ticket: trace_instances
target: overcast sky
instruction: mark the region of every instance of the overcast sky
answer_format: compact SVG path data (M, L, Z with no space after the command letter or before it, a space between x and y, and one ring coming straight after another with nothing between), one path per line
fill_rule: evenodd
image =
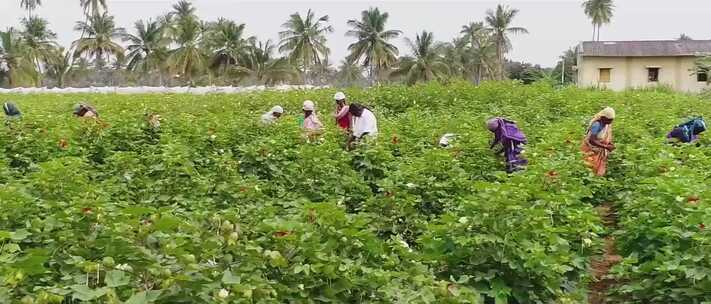
M432 31L438 41L448 41L457 36L463 24L484 19L487 9L493 8L500 2L521 10L513 25L527 28L531 34L513 37L513 50L508 57L516 60L530 62L548 66L554 66L560 54L567 48L592 37L592 28L581 7L582 0L537 1L533 0L505 1L365 1L252 1L230 0L192 0L200 17L209 21L224 17L246 24L246 31L263 39L277 40L281 24L294 12L305 13L310 7L319 15L328 14L335 32L327 36L332 55L330 60L336 64L347 55L347 47L354 39L343 34L348 30L346 20L359 18L361 11L374 6L391 13L387 28L403 30L405 37L412 37L423 30ZM683 32L695 39L711 39L711 33L707 22L711 15L711 0L617 0L613 22L601 30L601 40L642 40L675 39ZM51 28L57 33L60 44L68 45L81 34L72 30L77 20L84 19L77 0L43 0L43 5L36 13L49 20ZM133 32L132 25L136 20L154 17L170 10L171 4L178 0L108 0L110 13L116 16L117 23ZM0 0L0 29L19 25L19 20L27 14L19 6L20 0ZM411 53L400 37L394 42L400 47L401 53Z

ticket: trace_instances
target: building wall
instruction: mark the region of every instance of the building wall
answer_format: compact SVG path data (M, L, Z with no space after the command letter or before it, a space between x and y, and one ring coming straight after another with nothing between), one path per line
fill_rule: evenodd
M698 92L711 87L704 82L698 82L694 69L695 57L590 57L580 56L578 63L578 85L582 87L599 87L619 91L629 88L642 88L658 86L668 86L678 91L691 92ZM599 72L600 68L611 68L611 77L609 83L599 83ZM659 82L648 82L648 71L649 67L659 67Z

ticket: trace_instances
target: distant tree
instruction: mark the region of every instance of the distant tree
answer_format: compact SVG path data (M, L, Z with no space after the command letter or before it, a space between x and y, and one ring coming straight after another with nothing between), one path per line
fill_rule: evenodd
M25 48L25 52L24 56L34 64L36 72L35 77L35 86L41 86L43 70L42 69L45 63L49 61L52 54L57 45L55 41L56 37L56 34L50 30L47 21L38 17L30 17L22 20L23 29L21 35Z
M186 0L182 0L172 6L173 11L168 15L175 18L179 20L186 19L186 18L197 19L196 13L196 9L191 2Z
M127 61L126 68L130 71L146 74L153 72L158 72L160 86L163 86L163 70L168 54L168 47L170 40L165 33L165 26L159 21L154 21L149 19L148 21L138 20L134 25L135 34L127 34L124 39L127 43Z
M574 68L577 64L577 54L575 48L570 48L563 53L559 58L560 60L555 67L551 73L557 83L561 83L561 79L564 78L564 84L575 83L577 79L576 74ZM565 68L564 72L566 77L562 77L562 71L563 67Z
M691 37L686 35L687 34L682 33L677 40L680 41L689 41L694 39L692 38Z
M105 63L110 63L111 57L121 59L124 55L124 48L114 40L119 40L124 38L126 34L125 29L116 26L113 16L104 13L100 15L94 15L88 18L89 22L78 21L74 30L86 33L87 36L74 41L72 46L75 51L75 56L80 56L87 55L95 58L97 67Z
M84 14L88 17L94 16L98 16L102 14L107 12L108 8L106 0L80 0L80 6L84 9Z
M172 71L184 79L189 85L193 85L193 74L203 70L207 64L201 45L203 37L203 29L201 23L193 17L186 17L177 20L175 27L174 41L179 47L170 51L169 59L169 63Z
M247 66L251 71L252 75L257 82L262 84L271 85L288 82L298 79L299 75L299 71L291 64L287 58L274 58L273 54L275 50L275 45L269 40L262 42L256 42L256 39L252 39L251 43L249 59Z
M282 25L285 30L279 33L281 39L279 49L280 52L285 53L291 62L301 67L302 73L306 74L311 66L318 65L328 61L330 50L326 44L326 39L325 35L333 32L333 27L328 24L328 14L317 18L314 12L309 9L304 17L296 13L290 15L289 20Z
M530 84L537 81L545 76L546 76L547 71L539 65L534 65L530 63L518 62L514 61L510 61L506 63L506 70L509 79L518 80L525 84Z
M338 83L344 86L351 86L365 83L364 71L360 65L347 61L349 60L343 60L338 68L336 75L336 79Z
M588 0L583 2L582 6L586 15L591 19L593 26L593 36L592 40L600 41L600 29L602 25L610 23L613 16L614 6L613 0Z
M348 46L349 54L346 59L350 62L362 62L363 66L368 68L369 77L372 84L383 69L387 69L397 61L398 51L397 47L389 42L391 40L400 36L402 32L398 30L386 30L385 26L389 17L387 12L381 13L378 8L369 8L371 9L362 11L360 20L355 20L351 19L347 23L352 29L345 34L348 36L354 37L358 40Z
M3 66L2 75L6 80L9 87L13 87L27 83L32 80L36 72L34 63L25 56L26 50L20 31L10 28L5 31L0 31L0 66Z
M519 10L510 8L502 5L498 5L495 11L490 9L487 13L486 21L488 28L491 32L492 38L495 44L497 61L497 80L503 80L505 76L504 72L505 54L510 51L512 47L509 37L510 34L527 34L528 32L524 27L512 27L511 25L514 19L518 15Z
M486 27L483 22L472 22L463 26L460 32L465 40L470 44L469 52L470 52L469 56L473 65L472 71L474 82L478 85L486 74L492 74L492 66L496 66L497 62L496 51L496 47L491 35L491 28Z
M26 10L28 11L28 18L31 18L32 16L33 11L43 4L42 3L41 0L21 0L20 2L20 6Z
M251 45L249 41L252 38L245 38L244 35L245 24L238 24L233 21L221 18L216 22L208 25L208 29L205 35L206 44L209 50L211 50L210 68L214 71L221 75L230 75L239 78L248 75L250 71L245 66L247 60L249 55Z
M417 35L414 41L406 38L406 41L412 50L413 56L403 57L398 64L398 68L390 75L394 77L404 77L406 83L411 85L421 81L425 82L438 79L442 79L449 74L449 68L445 62L441 54L443 48L442 44L434 42L434 35L430 32L425 31Z
M57 87L63 88L65 86L67 77L72 71L74 67L74 61L73 54L69 51L67 51L61 47L54 50L49 60L46 64L47 75L51 78L55 80Z

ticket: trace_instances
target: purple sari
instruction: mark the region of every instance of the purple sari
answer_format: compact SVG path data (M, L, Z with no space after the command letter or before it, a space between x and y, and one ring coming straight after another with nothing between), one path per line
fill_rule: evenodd
M509 173L516 171L521 170L523 166L527 165L528 161L520 156L524 149L522 146L527 143L526 136L520 131L515 122L501 118L496 118L498 126L494 132L495 136L493 142L492 140L491 148L495 147L498 143L502 145L502 150L498 153L503 153L505 157L507 165L506 171Z

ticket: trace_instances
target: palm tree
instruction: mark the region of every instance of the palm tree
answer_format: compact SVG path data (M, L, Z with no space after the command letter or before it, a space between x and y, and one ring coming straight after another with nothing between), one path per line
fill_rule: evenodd
M21 0L20 2L20 6L26 10L28 11L28 18L31 18L32 16L33 11L38 7L42 5L42 4L41 0Z
M87 37L83 37L73 42L72 46L76 56L88 55L95 58L95 64L99 66L104 63L104 58L108 64L112 55L120 60L124 54L124 48L113 40L118 39L124 39L126 34L125 29L115 26L114 17L105 12L100 15L93 15L88 18L89 22L78 21L75 27L75 31L81 31L87 34Z
M269 40L262 42L256 42L256 39L250 39L250 44L249 59L246 63L246 67L250 70L252 75L256 81L268 85L272 85L279 83L287 82L298 79L299 73L297 69L289 62L288 58L272 58L276 46Z
M443 58L445 63L449 67L450 75L464 79L470 78L474 80L473 75L477 75L474 71L474 65L471 54L472 54L471 49L468 45L469 44L468 40L463 37L461 38L455 38L449 43L443 44L442 47Z
M343 60L340 65L336 74L336 78L341 84L349 86L354 84L363 83L365 79L364 76L364 71L362 67L347 60Z
M520 11L503 5L498 5L496 11L491 10L487 11L486 22L491 33L496 48L497 66L497 79L502 80L504 79L504 57L507 52L511 50L511 43L509 38L509 34L527 34L528 32L524 27L510 27L513 20Z
M215 23L209 25L209 29L206 35L207 46L211 51L212 57L210 61L210 67L214 70L218 71L222 74L230 73L234 75L242 75L248 72L244 66L249 56L251 38L244 39L244 34L245 24L238 24L230 20L221 18Z
M102 14L102 13L106 13L108 9L106 0L80 0L80 6L83 8L85 16L89 17L94 16L98 16Z
M693 40L693 38L683 33L678 37L678 39L676 40L681 41L689 41Z
M0 64L5 66L4 76L7 80L8 86L13 87L25 83L25 80L33 78L36 72L34 63L29 60L25 56L26 47L23 42L21 35L18 31L10 27L7 31L0 31Z
M413 53L413 57L406 57L402 58L397 69L390 75L395 77L404 76L406 83L412 85L419 81L429 81L437 79L441 79L445 76L449 74L449 68L445 62L441 54L442 50L442 44L436 43L431 32L424 31L420 34L416 35L414 42L406 37L406 41Z
M390 40L398 37L402 32L398 30L386 30L385 25L389 17L387 12L381 13L378 8L372 8L361 12L361 20L350 20L346 23L353 28L346 33L347 36L351 36L357 38L356 42L349 45L348 49L350 53L346 59L350 62L362 62L363 67L368 67L369 75L371 83L375 81L376 75L396 62L398 53L397 47L389 42Z
M163 71L160 70L166 61L168 52L167 47L170 42L165 34L164 25L159 21L149 20L145 21L141 20L136 22L134 26L136 34L132 34L126 35L124 39L128 42L127 51L127 69L131 71L147 74L154 71L158 71L159 80L161 87L163 84Z
M38 17L30 17L29 19L25 18L22 22L24 28L21 34L25 48L25 52L24 56L34 64L36 69L35 86L41 86L42 67L49 59L53 51L57 46L55 41L56 37L55 33L49 30L47 21Z
M191 2L186 0L182 0L172 6L173 10L169 15L171 17L176 17L179 21L187 18L197 19L196 13L196 9Z
M472 70L474 74L474 81L477 85L481 82L484 70L491 70L489 62L493 54L494 49L491 37L491 30L485 26L483 22L472 22L463 26L460 33L464 35L464 39L470 44L470 55L474 66Z
M327 24L329 18L327 14L316 19L315 13L309 9L304 19L297 13L292 14L287 22L281 26L286 29L279 33L281 39L280 44L279 51L287 54L287 57L294 63L302 67L302 72L306 74L310 66L318 65L327 60L330 51L326 44L326 39L325 34L333 32L333 27Z
M193 17L178 19L174 29L175 33L174 42L179 46L170 52L168 59L171 69L181 77L185 79L189 85L192 85L192 77L194 73L201 70L205 67L206 63L201 45L203 36L203 28L201 23Z
M65 49L61 47L55 50L54 50L49 60L46 65L47 74L52 78L56 80L58 87L63 88L65 85L66 78L69 73L71 73L74 67L74 59L72 53L69 51L65 51Z
M600 29L602 25L610 23L611 19L613 15L614 5L612 0L588 0L584 2L583 1L582 6L586 15L591 19L593 26L593 40L599 41L600 37ZM596 37L596 32L597 34L597 40Z

